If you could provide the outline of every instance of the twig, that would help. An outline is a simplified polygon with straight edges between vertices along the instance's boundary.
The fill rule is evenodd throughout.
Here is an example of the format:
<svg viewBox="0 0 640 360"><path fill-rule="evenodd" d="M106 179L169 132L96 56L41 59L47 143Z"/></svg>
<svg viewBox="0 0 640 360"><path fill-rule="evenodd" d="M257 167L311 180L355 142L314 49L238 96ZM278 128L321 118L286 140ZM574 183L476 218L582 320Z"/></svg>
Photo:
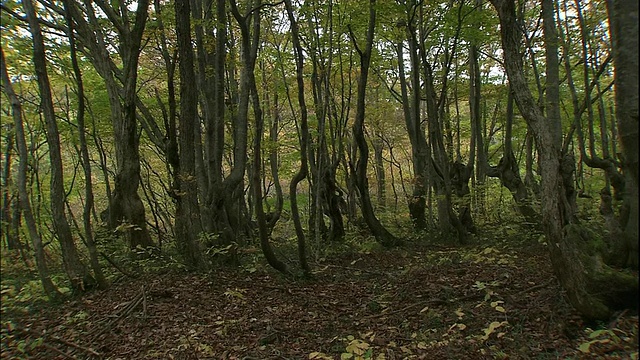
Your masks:
<svg viewBox="0 0 640 360"><path fill-rule="evenodd" d="M99 331L93 335L92 334L93 339L97 339L97 338L108 330L116 323L122 319L127 317L132 314L135 309L141 304L143 304L143 310L146 314L146 291L143 285L141 292L125 306L116 313L111 315L112 319L108 321L106 325Z"/></svg>
<svg viewBox="0 0 640 360"><path fill-rule="evenodd" d="M543 288L550 285L555 279L553 278L548 281L542 284L539 284L531 287L525 290L524 292L527 293Z"/></svg>
<svg viewBox="0 0 640 360"><path fill-rule="evenodd" d="M401 309L396 310L388 312L383 312L366 317L364 318L369 319L373 319L386 316L395 314L403 312L412 308L416 307L422 303L415 303L410 305L409 305Z"/></svg>
<svg viewBox="0 0 640 360"><path fill-rule="evenodd" d="M101 354L90 348L85 347L74 343L63 339L57 336L51 336L52 339L59 342L71 347L78 349L90 354L97 356L101 356Z"/></svg>
<svg viewBox="0 0 640 360"><path fill-rule="evenodd" d="M45 343L43 343L40 345L47 349L57 353L68 359L71 359L76 360L76 358L57 348L53 346L49 345Z"/></svg>
<svg viewBox="0 0 640 360"><path fill-rule="evenodd" d="M617 326L617 324L622 317L627 313L629 309L625 309L619 313L609 324L609 328L611 329Z"/></svg>
<svg viewBox="0 0 640 360"><path fill-rule="evenodd" d="M123 274L131 278L136 279L139 277L127 271L122 268L104 253L100 251L100 255L115 268Z"/></svg>
<svg viewBox="0 0 640 360"><path fill-rule="evenodd" d="M40 333L34 330L28 329L17 328L13 331L17 331L44 339L53 340L73 348L78 349L95 356L102 356L94 350L66 340L54 335L49 335ZM74 359L70 355L65 353L58 349L47 344L42 344L49 349L54 349L64 354L68 357Z"/></svg>
<svg viewBox="0 0 640 360"><path fill-rule="evenodd" d="M315 264L319 267L322 266L338 268L353 271L358 271L376 275L386 275L390 277L394 277L392 274L388 273L375 271L371 270L363 269L352 267L338 265L328 264Z"/></svg>
<svg viewBox="0 0 640 360"><path fill-rule="evenodd" d="M143 302L143 319L146 319L147 315L147 301L145 287L143 284L142 288Z"/></svg>

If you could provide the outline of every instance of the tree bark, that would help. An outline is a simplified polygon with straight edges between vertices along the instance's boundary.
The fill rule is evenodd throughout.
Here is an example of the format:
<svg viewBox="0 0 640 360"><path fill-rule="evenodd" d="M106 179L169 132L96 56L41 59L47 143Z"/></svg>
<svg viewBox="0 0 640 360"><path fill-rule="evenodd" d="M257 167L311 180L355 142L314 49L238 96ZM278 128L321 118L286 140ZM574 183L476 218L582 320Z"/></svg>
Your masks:
<svg viewBox="0 0 640 360"><path fill-rule="evenodd" d="M417 5L413 1L411 6L407 10L407 22L406 35L409 43L412 93L409 98L407 81L405 76L404 63L403 42L399 41L396 45L399 79L401 90L401 97L405 122L411 145L411 156L414 177L412 197L408 205L411 219L416 230L426 230L428 226L425 214L426 204L426 196L429 183L427 169L430 157L430 151L424 133L424 129L421 123L420 100L420 62L418 58L418 49L415 21L411 19Z"/></svg>
<svg viewBox="0 0 640 360"><path fill-rule="evenodd" d="M633 268L638 269L638 250L639 224L637 220L639 215L638 168L639 159L638 128L639 117L638 76L638 2L633 0L607 0L613 43L613 55L615 69L614 78L617 126L624 158L623 169L626 180L624 199L629 212L626 218L621 219L629 248L627 265Z"/></svg>
<svg viewBox="0 0 640 360"><path fill-rule="evenodd" d="M2 190L2 209L0 213L0 224L3 237L6 241L7 249L10 250L21 249L21 243L18 234L13 231L17 227L13 223L13 218L11 214L11 210L15 197L11 179L12 175L12 169L14 143L15 133L13 124L10 123L4 126L3 132L6 137L3 141L6 141L6 147L3 154L4 162L2 166L1 184Z"/></svg>
<svg viewBox="0 0 640 360"><path fill-rule="evenodd" d="M202 226L198 201L198 184L195 171L196 162L194 142L201 140L195 137L194 127L199 126L197 115L197 102L198 98L194 68L193 53L191 43L191 13L189 1L175 1L177 43L179 59L180 85L179 157L179 173L177 177L179 190L176 211L176 239L179 248L185 259L187 266L193 269L204 269L206 265L199 243L199 237L202 231Z"/></svg>

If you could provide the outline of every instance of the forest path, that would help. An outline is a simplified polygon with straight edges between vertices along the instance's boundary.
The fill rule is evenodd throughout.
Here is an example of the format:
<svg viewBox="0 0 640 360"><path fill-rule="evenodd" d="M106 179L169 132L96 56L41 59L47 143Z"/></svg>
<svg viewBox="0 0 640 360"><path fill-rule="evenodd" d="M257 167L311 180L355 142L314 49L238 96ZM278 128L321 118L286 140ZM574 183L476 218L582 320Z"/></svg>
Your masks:
<svg viewBox="0 0 640 360"><path fill-rule="evenodd" d="M637 316L623 315L604 332L592 334L563 300L543 245L537 244L515 246L505 242L494 244L479 244L462 247L427 247L342 255L315 263L313 280L290 280L267 268L225 269L206 275L171 273L116 283L109 290L90 293L82 298L29 315L19 321L19 327L30 331L3 329L3 358L24 357L59 359L71 358L140 359L508 359L619 358L629 358L637 348ZM43 343L21 354L16 347L19 342L32 344L38 333ZM578 350L588 342L592 343L586 354Z"/></svg>

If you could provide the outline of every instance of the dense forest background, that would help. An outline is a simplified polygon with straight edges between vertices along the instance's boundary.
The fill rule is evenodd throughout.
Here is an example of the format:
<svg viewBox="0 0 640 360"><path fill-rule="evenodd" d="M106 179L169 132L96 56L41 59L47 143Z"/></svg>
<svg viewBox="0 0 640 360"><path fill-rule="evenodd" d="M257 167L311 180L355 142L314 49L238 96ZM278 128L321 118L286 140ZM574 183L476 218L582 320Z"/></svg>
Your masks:
<svg viewBox="0 0 640 360"><path fill-rule="evenodd" d="M546 249L545 253L567 301L585 320L606 320L621 310L638 308L638 3L634 0L582 1L473 0L459 1L380 0L360 1L281 1L241 0L143 1L2 0L1 186L3 299L46 297L52 301L108 287L119 275L175 268L202 273L229 266L247 267L247 259L263 261L287 277L312 279L320 260L355 246L383 252L423 244L463 248L491 238L522 236Z"/></svg>

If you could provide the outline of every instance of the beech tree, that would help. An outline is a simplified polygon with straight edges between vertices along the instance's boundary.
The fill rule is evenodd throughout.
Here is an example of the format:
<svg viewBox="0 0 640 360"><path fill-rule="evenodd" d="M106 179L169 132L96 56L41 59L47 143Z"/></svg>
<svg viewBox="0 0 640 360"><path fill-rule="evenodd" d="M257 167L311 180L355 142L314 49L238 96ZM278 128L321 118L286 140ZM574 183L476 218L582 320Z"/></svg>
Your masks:
<svg viewBox="0 0 640 360"><path fill-rule="evenodd" d="M60 296L61 294L52 282L44 251L43 241L41 235L38 231L37 219L34 216L30 199L28 195L27 184L28 152L25 136L22 114L22 107L19 99L14 90L7 68L5 60L4 50L0 48L0 67L2 72L1 76L3 89L11 103L11 111L14 123L16 133L15 137L19 158L17 180L20 208L24 216L29 235L32 241L39 278L46 294L50 299L54 299Z"/></svg>
<svg viewBox="0 0 640 360"><path fill-rule="evenodd" d="M616 115L624 159L623 166L626 181L625 188L625 205L629 210L621 216L621 224L624 229L626 248L628 254L626 264L636 269L638 268L638 220L639 213L638 194L638 121L639 117L638 100L638 49L637 45L638 37L638 3L630 0L607 1L613 42L613 56L615 69L616 109Z"/></svg>
<svg viewBox="0 0 640 360"><path fill-rule="evenodd" d="M38 85L40 91L41 107L46 123L46 134L49 152L51 171L50 189L51 209L55 233L61 247L64 267L71 284L72 289L77 292L82 292L87 287L93 286L95 281L80 258L65 212L65 198L64 179L59 135L49 78L47 72L47 67L44 44L42 33L32 0L27 0L22 3L26 14L33 40L33 59Z"/></svg>
<svg viewBox="0 0 640 360"><path fill-rule="evenodd" d="M371 231L378 241L385 246L395 246L400 244L401 240L397 238L386 229L381 223L375 214L369 191L368 178L367 173L369 157L369 147L365 138L364 132L365 110L365 97L373 46L376 23L376 8L375 0L370 0L369 5L369 15L367 28L364 42L359 43L358 39L350 27L349 31L353 45L360 58L360 70L357 83L357 95L355 121L353 125L353 132L356 149L355 180L360 196L360 206L364 220Z"/></svg>
<svg viewBox="0 0 640 360"><path fill-rule="evenodd" d="M589 239L589 234L584 232L577 223L570 197L571 193L567 191L567 184L563 179L562 167L567 158L561 151L561 136L559 132L557 113L545 116L541 111L531 93L524 77L522 61L517 48L522 35L516 22L515 7L513 1L491 0L500 17L500 30L504 54L505 68L517 103L521 113L533 131L540 154L542 210L542 225L548 244L551 260L557 277L566 291L570 303L586 317L593 319L605 319L613 312L612 306L637 299L638 279L625 273L608 270L597 264L597 259L587 254L583 244ZM550 57L558 49L553 37L554 12L547 9L542 13L548 30L544 34L550 36L545 49ZM557 106L552 95L547 94L549 106ZM546 86L559 86L551 80ZM553 2L549 1L542 6L553 6ZM552 65L550 71L557 71ZM616 284L614 289L610 284Z"/></svg>

